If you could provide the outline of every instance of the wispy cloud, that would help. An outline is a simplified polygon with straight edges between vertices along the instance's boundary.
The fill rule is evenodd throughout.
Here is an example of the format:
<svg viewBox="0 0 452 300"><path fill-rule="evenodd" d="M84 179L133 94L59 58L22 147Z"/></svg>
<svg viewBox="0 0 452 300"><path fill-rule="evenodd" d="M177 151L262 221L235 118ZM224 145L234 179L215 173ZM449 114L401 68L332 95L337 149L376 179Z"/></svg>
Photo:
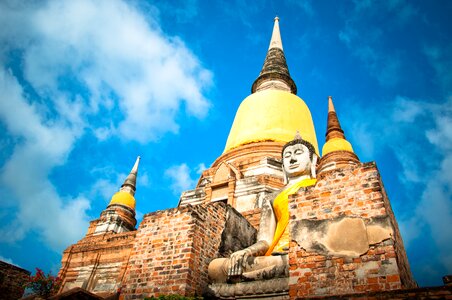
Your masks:
<svg viewBox="0 0 452 300"><path fill-rule="evenodd" d="M229 15L231 19L236 17L241 23L249 28L254 28L255 25L253 21L254 17L267 5L268 5L267 1L256 1L236 0L228 1L222 0L224 1L219 2L221 6L225 13Z"/></svg>
<svg viewBox="0 0 452 300"><path fill-rule="evenodd" d="M23 142L16 145L12 155L2 168L0 174L0 180L10 194L10 197L18 198L19 210L14 220L0 231L1 240L5 242L14 242L23 238L28 231L33 229L39 232L47 243L54 249L60 249L81 235L86 227L88 219L86 213L90 206L89 201L82 196L64 200L57 193L55 189L48 179L49 174L52 168L63 164L75 141L82 131L76 126L69 127L59 120L52 121L43 119L36 107L28 102L23 96L22 88L10 72L0 69L0 89L3 99L0 103L0 119L5 122L9 132L14 135L22 138Z"/></svg>
<svg viewBox="0 0 452 300"><path fill-rule="evenodd" d="M395 86L399 81L399 73L401 66L401 59L397 53L388 54L386 50L379 49L379 41L381 41L381 30L373 28L362 31L358 31L357 24L362 21L355 21L348 24L344 29L339 32L339 39L345 44L352 54L362 61L372 76L376 78L381 85L386 87L391 86Z"/></svg>
<svg viewBox="0 0 452 300"><path fill-rule="evenodd" d="M452 59L451 55L452 51L452 43L448 43L447 47L440 47L436 45L429 45L424 47L424 51L430 64L435 71L436 75L434 79L443 89L445 93L450 92L450 89L452 89Z"/></svg>
<svg viewBox="0 0 452 300"><path fill-rule="evenodd" d="M91 171L94 177L98 178L91 187L89 194L90 198L94 198L99 195L104 201L108 203L111 198L120 188L124 182L127 177L129 173L118 172L112 167L106 167L102 168L96 168ZM148 173L139 170L138 173L136 186L137 190L139 190L150 185Z"/></svg>
<svg viewBox="0 0 452 300"><path fill-rule="evenodd" d="M315 13L312 5L312 1L308 0L302 1L291 0L287 2L291 3L290 4L294 5L302 10L307 16L311 17L315 15Z"/></svg>
<svg viewBox="0 0 452 300"><path fill-rule="evenodd" d="M169 178L171 182L171 189L175 195L179 195L183 191L195 188L196 183L196 179L191 177L191 171L187 164L183 163L181 164L172 166L165 171L165 177Z"/></svg>
<svg viewBox="0 0 452 300"><path fill-rule="evenodd" d="M381 86L386 87L393 87L397 85L401 79L400 74L404 64L403 55L404 51L389 44L391 40L387 37L394 31L403 27L410 20L418 14L417 10L408 2L404 0L397 0L381 2L379 1L365 0L367 1L354 1L354 8L344 13L345 26L339 31L338 36L341 41L346 45L350 52L360 60L371 74L377 79ZM380 20L381 15L392 16L391 19ZM378 27L373 25L378 23ZM363 24L369 24L364 27Z"/></svg>
<svg viewBox="0 0 452 300"><path fill-rule="evenodd" d="M168 1L162 0L164 1L154 1L153 3L160 8L160 12L156 12L162 15L168 15L173 16L176 21L180 23L186 23L191 21L198 16L198 7L199 5L198 0L184 0Z"/></svg>
<svg viewBox="0 0 452 300"><path fill-rule="evenodd" d="M18 265L14 263L12 259L4 257L1 255L0 256L0 261L2 261L8 263L12 265L14 265L18 266Z"/></svg>
<svg viewBox="0 0 452 300"><path fill-rule="evenodd" d="M30 2L26 5L18 2L8 1L0 3L0 110L0 121L7 129L4 135L18 140L0 170L2 198L8 198L8 204L16 203L17 211L9 224L0 230L1 242L16 242L34 230L50 248L58 251L82 236L85 232L89 216L90 202L82 194L61 196L49 178L53 168L63 165L81 137L88 133L103 141L112 137L144 143L158 139L168 132L177 132L179 126L176 117L182 113L200 119L207 115L211 103L204 96L204 91L212 85L212 73L205 69L180 38L165 35L151 14L146 18L131 4L119 0L107 1L79 1L43 2ZM119 188L115 179L101 178L94 185L104 197L108 197ZM149 184L145 174L139 180L143 184Z"/></svg>
<svg viewBox="0 0 452 300"><path fill-rule="evenodd" d="M410 242L426 232L430 232L439 250L436 257L432 256L431 260L438 260L450 272L452 268L452 228L444 224L452 224L452 176L450 172L452 165L452 95L439 104L399 97L390 105L381 106L378 112L360 108L360 115L366 115L365 119L355 116L355 122L360 123L369 138L368 143L379 142L378 146L370 145L375 151L372 156L377 154L378 148L382 151L389 150L395 156L402 167L401 172L397 175L405 193L410 195L410 202L405 205L413 208L414 214L400 217L399 222L405 241L409 248ZM358 152L365 151L369 144L361 142L354 145ZM352 126L351 135L355 141L360 140Z"/></svg>
<svg viewBox="0 0 452 300"><path fill-rule="evenodd" d="M196 173L198 174L202 174L203 171L207 169L206 165L204 163L200 163L196 168Z"/></svg>
<svg viewBox="0 0 452 300"><path fill-rule="evenodd" d="M185 163L183 163L178 165L174 165L165 170L164 175L170 182L170 186L173 194L178 196L184 191L194 189L196 185L199 175L207 168L204 163L199 163L195 168L191 168Z"/></svg>
<svg viewBox="0 0 452 300"><path fill-rule="evenodd" d="M384 2L373 0L353 0L354 5L353 14L359 14L368 13L377 15L380 14L377 9L384 9L385 11L393 13L397 22L402 23L408 22L410 18L414 17L418 14L418 10L408 1L404 0L389 0Z"/></svg>

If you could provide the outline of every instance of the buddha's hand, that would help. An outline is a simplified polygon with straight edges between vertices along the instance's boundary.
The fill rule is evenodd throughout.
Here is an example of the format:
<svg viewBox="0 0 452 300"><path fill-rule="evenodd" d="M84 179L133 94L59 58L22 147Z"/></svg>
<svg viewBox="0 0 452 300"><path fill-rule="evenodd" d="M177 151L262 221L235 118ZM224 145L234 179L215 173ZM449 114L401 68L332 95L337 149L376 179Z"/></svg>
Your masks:
<svg viewBox="0 0 452 300"><path fill-rule="evenodd" d="M248 258L252 255L252 251L249 249L244 249L233 253L230 258L230 262L228 272L228 276L237 276L242 275L243 272Z"/></svg>

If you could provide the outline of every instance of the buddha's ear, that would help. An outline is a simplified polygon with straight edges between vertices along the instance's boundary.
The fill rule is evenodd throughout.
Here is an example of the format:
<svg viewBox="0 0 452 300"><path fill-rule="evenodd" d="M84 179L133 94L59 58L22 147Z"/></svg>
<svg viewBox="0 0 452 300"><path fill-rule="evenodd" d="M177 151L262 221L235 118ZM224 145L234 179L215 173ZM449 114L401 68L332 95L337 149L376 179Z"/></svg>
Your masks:
<svg viewBox="0 0 452 300"><path fill-rule="evenodd" d="M283 176L284 181L284 185L287 185L289 181L288 178L288 176L285 170L284 165L285 164L282 164Z"/></svg>
<svg viewBox="0 0 452 300"><path fill-rule="evenodd" d="M316 168L318 157L316 154L317 153L313 153L311 164L311 178L316 178Z"/></svg>

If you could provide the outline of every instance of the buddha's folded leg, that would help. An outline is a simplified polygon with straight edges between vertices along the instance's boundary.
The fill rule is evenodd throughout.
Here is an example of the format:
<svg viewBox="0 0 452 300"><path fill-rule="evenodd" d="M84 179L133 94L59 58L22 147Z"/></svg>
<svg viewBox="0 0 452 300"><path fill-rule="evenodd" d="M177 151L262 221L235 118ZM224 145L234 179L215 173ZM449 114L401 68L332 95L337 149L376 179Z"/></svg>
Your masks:
<svg viewBox="0 0 452 300"><path fill-rule="evenodd" d="M248 280L260 280L288 276L288 255L279 255L277 256L269 256L249 257L244 267L244 272L242 275L243 279ZM209 264L208 271L209 277L212 282L220 283L224 283L228 281L228 271L231 261L229 258L220 258L214 260Z"/></svg>
<svg viewBox="0 0 452 300"><path fill-rule="evenodd" d="M214 259L209 265L208 269L208 273L209 277L212 282L220 283L224 283L227 282L228 276L228 270L230 262L230 259L226 258L217 258L219 259Z"/></svg>
<svg viewBox="0 0 452 300"><path fill-rule="evenodd" d="M262 280L279 277L284 277L288 276L288 255L280 255L276 256L264 256L254 257L249 259L244 272L242 276L247 280Z"/></svg>

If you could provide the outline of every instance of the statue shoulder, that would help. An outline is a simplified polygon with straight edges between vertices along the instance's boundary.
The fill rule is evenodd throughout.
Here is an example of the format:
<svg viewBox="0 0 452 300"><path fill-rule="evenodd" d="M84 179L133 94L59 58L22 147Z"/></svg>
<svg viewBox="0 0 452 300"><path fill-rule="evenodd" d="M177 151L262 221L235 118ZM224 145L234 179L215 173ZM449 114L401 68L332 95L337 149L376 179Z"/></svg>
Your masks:
<svg viewBox="0 0 452 300"><path fill-rule="evenodd" d="M278 196L281 191L282 190L276 190L278 191L274 191L268 194L264 197L264 202L269 202L271 204L273 203L274 199Z"/></svg>

